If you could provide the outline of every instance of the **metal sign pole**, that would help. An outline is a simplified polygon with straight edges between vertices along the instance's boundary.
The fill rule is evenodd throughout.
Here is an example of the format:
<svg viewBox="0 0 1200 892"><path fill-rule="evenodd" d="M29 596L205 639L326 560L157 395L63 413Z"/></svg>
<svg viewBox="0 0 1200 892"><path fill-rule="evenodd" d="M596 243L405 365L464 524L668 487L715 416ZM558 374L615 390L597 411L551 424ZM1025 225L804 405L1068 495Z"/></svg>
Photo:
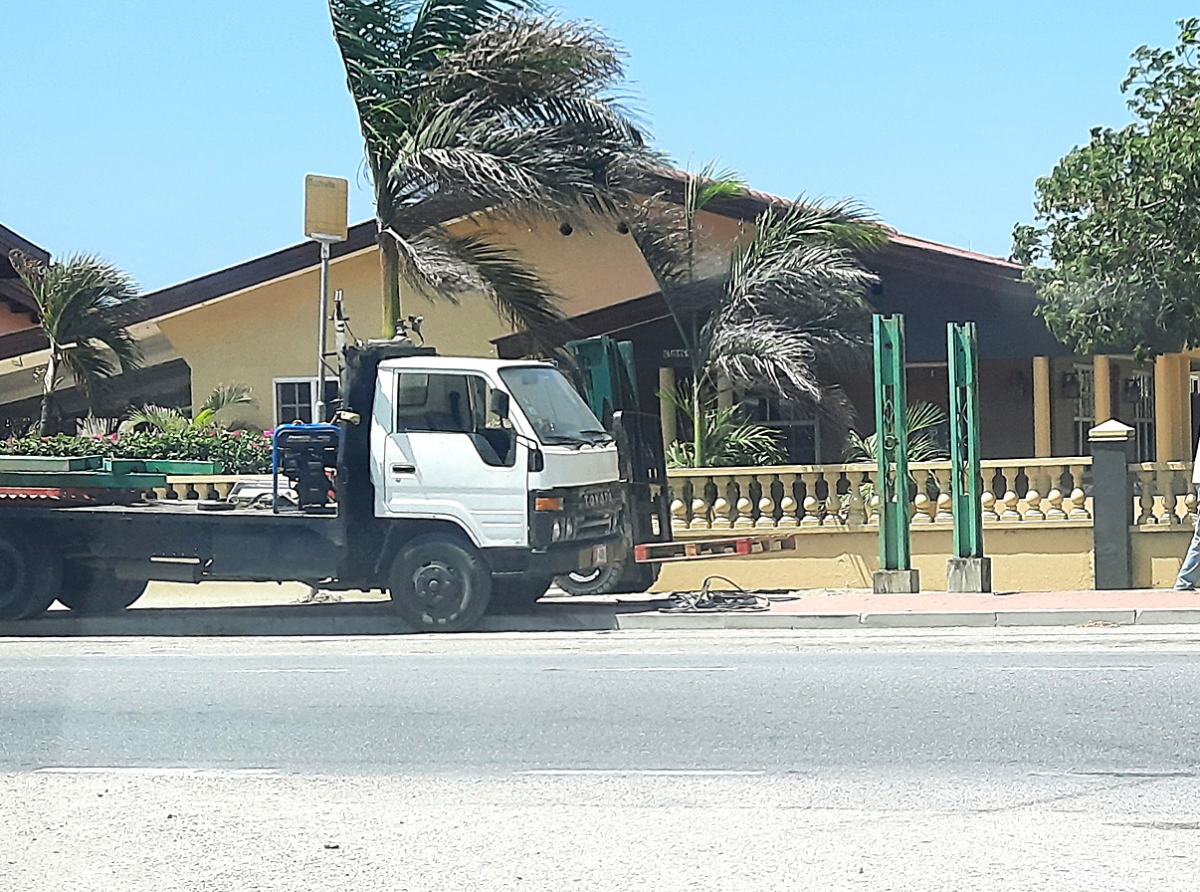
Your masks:
<svg viewBox="0 0 1200 892"><path fill-rule="evenodd" d="M948 590L956 592L988 592L992 591L990 559L984 555L981 497L981 464L979 422L977 334L975 322L953 323L947 325L949 393L950 403L951 495L952 499L954 556L948 561Z"/></svg>
<svg viewBox="0 0 1200 892"><path fill-rule="evenodd" d="M347 241L348 235L348 181L343 178L331 177L309 174L305 178L304 234L320 244L320 288L318 338L318 363L314 399L314 422L320 423L326 422L325 390L327 330L329 311L329 268L331 243Z"/></svg>
<svg viewBox="0 0 1200 892"><path fill-rule="evenodd" d="M327 420L326 416L325 395L327 326L328 322L330 244L329 240L320 240L320 289L318 339L318 360L315 401L314 423L323 423Z"/></svg>
<svg viewBox="0 0 1200 892"><path fill-rule="evenodd" d="M879 506L880 570L874 574L873 587L876 593L914 593L919 591L919 572L911 568L911 551L909 531L910 507L907 448L908 444L904 327L902 316L874 315L873 319L876 417L876 471L875 488Z"/></svg>

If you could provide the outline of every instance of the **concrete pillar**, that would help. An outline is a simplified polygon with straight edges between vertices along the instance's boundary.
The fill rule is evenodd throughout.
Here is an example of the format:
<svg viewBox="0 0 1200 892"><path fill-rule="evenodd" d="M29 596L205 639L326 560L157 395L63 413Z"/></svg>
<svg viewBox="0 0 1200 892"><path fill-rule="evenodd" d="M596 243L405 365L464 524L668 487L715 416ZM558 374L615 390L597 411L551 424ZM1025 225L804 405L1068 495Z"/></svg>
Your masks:
<svg viewBox="0 0 1200 892"><path fill-rule="evenodd" d="M674 368L659 368L659 400L661 427L664 448L668 447L677 440L677 419L675 407L663 394L676 394L676 376Z"/></svg>
<svg viewBox="0 0 1200 892"><path fill-rule="evenodd" d="M1180 354L1177 358L1179 365L1177 378L1178 382L1177 441L1176 454L1177 460L1186 461L1193 457L1196 444L1192 442L1191 397L1191 366L1190 357Z"/></svg>
<svg viewBox="0 0 1200 892"><path fill-rule="evenodd" d="M1114 417L1112 410L1111 401L1112 388L1111 383L1111 364L1108 355L1097 355L1093 357L1094 373L1094 404L1095 423L1100 424Z"/></svg>
<svg viewBox="0 0 1200 892"><path fill-rule="evenodd" d="M1173 354L1163 354L1156 357L1154 369L1154 404L1157 462L1179 460L1176 453L1178 440L1177 427L1178 404L1177 379L1178 365Z"/></svg>
<svg viewBox="0 0 1200 892"><path fill-rule="evenodd" d="M1133 457L1134 430L1118 421L1110 420L1091 429L1088 437L1092 455L1095 589L1129 589L1132 584L1132 568L1130 528L1133 523L1133 495L1128 467Z"/></svg>
<svg viewBox="0 0 1200 892"><path fill-rule="evenodd" d="M1052 453L1051 424L1051 399L1050 358L1045 356L1034 356L1033 362L1034 441L1034 457L1050 457Z"/></svg>

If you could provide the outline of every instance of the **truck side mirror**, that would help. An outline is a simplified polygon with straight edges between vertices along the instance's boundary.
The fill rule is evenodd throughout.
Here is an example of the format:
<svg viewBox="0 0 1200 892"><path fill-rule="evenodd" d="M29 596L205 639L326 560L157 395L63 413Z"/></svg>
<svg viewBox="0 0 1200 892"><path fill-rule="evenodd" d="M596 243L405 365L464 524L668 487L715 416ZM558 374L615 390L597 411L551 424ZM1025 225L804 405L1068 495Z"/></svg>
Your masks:
<svg viewBox="0 0 1200 892"><path fill-rule="evenodd" d="M544 453L539 449L535 447L530 449L528 455L528 472L540 472L545 470L545 462Z"/></svg>
<svg viewBox="0 0 1200 892"><path fill-rule="evenodd" d="M508 393L500 390L493 390L490 395L489 406L489 411L502 419L508 419L510 412L510 399Z"/></svg>

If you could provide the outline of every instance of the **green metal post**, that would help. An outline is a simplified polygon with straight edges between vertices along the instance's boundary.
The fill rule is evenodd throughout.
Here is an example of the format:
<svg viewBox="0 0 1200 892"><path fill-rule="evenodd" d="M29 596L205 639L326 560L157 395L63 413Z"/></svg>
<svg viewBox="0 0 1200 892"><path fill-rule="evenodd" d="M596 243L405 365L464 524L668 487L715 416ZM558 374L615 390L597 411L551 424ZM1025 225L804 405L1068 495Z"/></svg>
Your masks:
<svg viewBox="0 0 1200 892"><path fill-rule="evenodd" d="M911 570L911 552L909 532L910 512L910 495L908 481L905 352L903 317L874 315L873 319L876 417L876 458L877 468L875 488L879 503L880 566L882 571Z"/></svg>
<svg viewBox="0 0 1200 892"><path fill-rule="evenodd" d="M950 442L952 468L951 481L954 550L957 558L982 558L984 554L982 525L978 382L977 336L975 322L953 323L947 325L951 431Z"/></svg>

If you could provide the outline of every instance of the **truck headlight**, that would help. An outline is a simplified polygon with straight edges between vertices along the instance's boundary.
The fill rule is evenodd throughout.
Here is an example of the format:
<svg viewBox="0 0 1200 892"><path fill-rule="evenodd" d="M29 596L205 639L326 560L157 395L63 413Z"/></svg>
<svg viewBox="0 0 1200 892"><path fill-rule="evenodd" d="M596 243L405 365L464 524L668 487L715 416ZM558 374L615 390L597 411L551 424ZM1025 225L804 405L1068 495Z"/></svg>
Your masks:
<svg viewBox="0 0 1200 892"><path fill-rule="evenodd" d="M551 539L556 542L561 540L563 535L563 529L564 525L562 520L556 519L551 528Z"/></svg>

